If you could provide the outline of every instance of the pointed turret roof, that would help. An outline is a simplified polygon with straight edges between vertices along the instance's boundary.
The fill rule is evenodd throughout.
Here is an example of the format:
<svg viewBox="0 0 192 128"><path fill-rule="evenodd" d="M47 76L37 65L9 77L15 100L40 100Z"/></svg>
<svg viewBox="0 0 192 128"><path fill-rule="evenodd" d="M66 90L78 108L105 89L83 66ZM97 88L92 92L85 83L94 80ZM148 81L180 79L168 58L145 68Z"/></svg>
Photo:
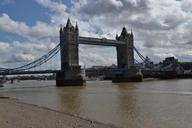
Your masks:
<svg viewBox="0 0 192 128"><path fill-rule="evenodd" d="M78 31L78 24L76 22L75 30Z"/></svg>
<svg viewBox="0 0 192 128"><path fill-rule="evenodd" d="M131 27L131 37L133 37L133 32Z"/></svg>
<svg viewBox="0 0 192 128"><path fill-rule="evenodd" d="M124 26L121 33L122 34L120 35L125 37L127 35L127 31L125 27Z"/></svg>
<svg viewBox="0 0 192 128"><path fill-rule="evenodd" d="M120 38L118 37L118 33L116 33L116 39Z"/></svg>
<svg viewBox="0 0 192 128"><path fill-rule="evenodd" d="M66 28L68 28L72 27L72 25L70 19L68 18L66 26Z"/></svg>
<svg viewBox="0 0 192 128"><path fill-rule="evenodd" d="M62 23L60 26L60 32L61 34L63 30L62 27Z"/></svg>

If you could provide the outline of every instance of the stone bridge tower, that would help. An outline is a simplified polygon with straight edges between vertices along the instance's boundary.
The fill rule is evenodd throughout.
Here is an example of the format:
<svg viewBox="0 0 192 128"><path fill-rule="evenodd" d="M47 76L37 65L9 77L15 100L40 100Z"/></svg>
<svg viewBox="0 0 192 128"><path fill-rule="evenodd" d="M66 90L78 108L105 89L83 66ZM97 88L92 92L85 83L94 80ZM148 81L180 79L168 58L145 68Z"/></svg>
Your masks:
<svg viewBox="0 0 192 128"><path fill-rule="evenodd" d="M68 70L70 68L75 66L79 66L79 61L78 48L79 46L78 41L79 31L78 33L78 28L77 24L75 28L71 23L69 18L66 25L64 28L60 28L60 40L61 56L61 70Z"/></svg>
<svg viewBox="0 0 192 128"><path fill-rule="evenodd" d="M117 35L116 38L116 40L125 42L127 44L125 45L117 46L117 62L118 68L126 68L128 69L129 67L134 65L134 39L133 39L134 37L132 31L130 32L132 33L128 33L125 27L123 27L122 31L120 36Z"/></svg>
<svg viewBox="0 0 192 128"><path fill-rule="evenodd" d="M84 79L82 75L81 68L79 64L79 45L78 41L79 37L79 32L77 23L75 28L71 23L69 18L66 25L63 29L61 26L60 31L60 44L61 62L61 72L58 72L56 75L56 84L57 86L74 85L82 85L84 81Z"/></svg>

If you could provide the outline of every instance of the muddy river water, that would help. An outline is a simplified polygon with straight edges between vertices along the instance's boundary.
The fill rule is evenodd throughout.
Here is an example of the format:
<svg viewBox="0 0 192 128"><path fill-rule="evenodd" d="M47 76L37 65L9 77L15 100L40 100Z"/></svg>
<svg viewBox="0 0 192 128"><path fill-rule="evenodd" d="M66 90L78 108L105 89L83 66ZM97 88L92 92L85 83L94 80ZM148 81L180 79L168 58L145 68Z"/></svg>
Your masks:
<svg viewBox="0 0 192 128"><path fill-rule="evenodd" d="M59 88L55 86L55 81L19 81L12 83L6 83L3 88L0 88L0 95L11 96L19 99L24 102L41 106L64 112L70 113L81 117L90 119L124 128L192 128L192 79L186 79L184 80L146 80L140 83L113 83L110 81L88 81L85 86L63 87L59 87Z"/></svg>

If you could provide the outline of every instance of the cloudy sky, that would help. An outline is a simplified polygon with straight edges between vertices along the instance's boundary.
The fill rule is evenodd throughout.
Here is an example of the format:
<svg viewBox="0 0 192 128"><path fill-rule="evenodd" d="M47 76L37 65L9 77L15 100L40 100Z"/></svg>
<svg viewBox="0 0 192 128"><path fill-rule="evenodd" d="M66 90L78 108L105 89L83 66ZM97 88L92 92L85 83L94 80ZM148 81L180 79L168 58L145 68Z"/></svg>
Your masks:
<svg viewBox="0 0 192 128"><path fill-rule="evenodd" d="M122 27L125 26L128 31L133 30L135 39L135 45L144 56L149 56L153 61L158 62L169 56L174 56L181 61L192 61L192 4L192 0L1 0L0 3L0 67L13 66L17 66L17 65L30 62L45 54L59 43L59 30L60 24L65 24L69 16L73 24L78 23L81 36L88 36L114 39L116 34L121 32ZM89 46L81 45L80 48L80 64L88 66L95 65L110 65L116 62L116 53L115 48Z"/></svg>

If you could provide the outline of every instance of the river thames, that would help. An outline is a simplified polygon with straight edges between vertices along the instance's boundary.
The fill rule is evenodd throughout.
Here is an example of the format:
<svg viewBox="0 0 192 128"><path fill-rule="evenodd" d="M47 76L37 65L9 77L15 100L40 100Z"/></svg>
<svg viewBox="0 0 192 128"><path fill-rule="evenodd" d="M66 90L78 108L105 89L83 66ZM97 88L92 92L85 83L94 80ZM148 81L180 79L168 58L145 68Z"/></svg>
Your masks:
<svg viewBox="0 0 192 128"><path fill-rule="evenodd" d="M16 98L24 102L41 106L49 108L67 113L81 117L90 119L108 124L112 124L121 128L188 128L192 127L192 79L185 79L181 80L146 80L140 83L122 83L120 84L109 81L87 81L86 86L64 87L55 87L55 81L24 81L14 82L14 84L7 83L3 88L0 88L0 95L8 96Z"/></svg>

